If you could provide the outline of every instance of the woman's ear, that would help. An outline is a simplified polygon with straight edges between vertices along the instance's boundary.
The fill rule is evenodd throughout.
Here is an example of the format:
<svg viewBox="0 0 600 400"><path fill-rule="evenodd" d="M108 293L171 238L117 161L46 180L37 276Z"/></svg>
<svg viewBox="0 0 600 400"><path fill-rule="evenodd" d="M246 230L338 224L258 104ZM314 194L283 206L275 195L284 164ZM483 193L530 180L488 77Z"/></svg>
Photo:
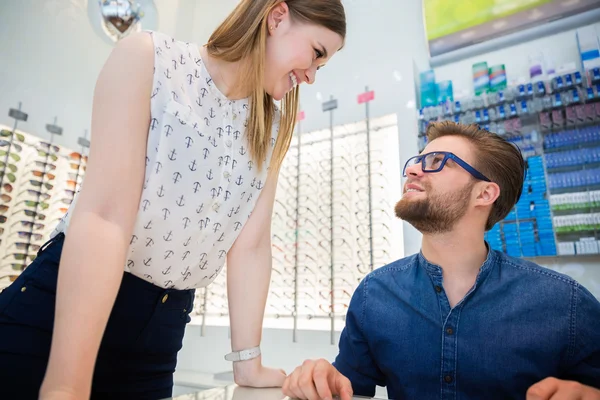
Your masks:
<svg viewBox="0 0 600 400"><path fill-rule="evenodd" d="M280 25L280 24L290 17L288 5L284 2L281 2L272 8L267 18L269 33L274 33Z"/></svg>

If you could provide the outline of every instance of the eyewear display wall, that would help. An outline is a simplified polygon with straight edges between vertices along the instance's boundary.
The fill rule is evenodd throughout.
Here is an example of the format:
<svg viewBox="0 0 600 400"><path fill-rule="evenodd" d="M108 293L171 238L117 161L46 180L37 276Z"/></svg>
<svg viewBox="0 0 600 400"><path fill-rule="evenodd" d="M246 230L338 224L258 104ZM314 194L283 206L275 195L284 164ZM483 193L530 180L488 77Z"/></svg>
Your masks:
<svg viewBox="0 0 600 400"><path fill-rule="evenodd" d="M296 134L281 170L274 208L272 227L273 266L270 289L265 314L265 326L294 329L342 330L346 313L353 293L361 279L368 273L401 257L397 250L403 246L393 236L394 206L400 192L400 170L398 157L396 117L391 116L371 121L371 180L368 179L367 135L365 121L349 125L334 127L333 159L331 155L330 129L310 133ZM197 291L196 312L202 319L204 325L227 324L226 270L208 288ZM371 196L371 218L369 218L369 192Z"/></svg>
<svg viewBox="0 0 600 400"><path fill-rule="evenodd" d="M13 130L8 127L0 126L0 288L7 286L34 260L38 251L67 210L80 186L85 172L87 157L79 152L56 145L30 134Z"/></svg>

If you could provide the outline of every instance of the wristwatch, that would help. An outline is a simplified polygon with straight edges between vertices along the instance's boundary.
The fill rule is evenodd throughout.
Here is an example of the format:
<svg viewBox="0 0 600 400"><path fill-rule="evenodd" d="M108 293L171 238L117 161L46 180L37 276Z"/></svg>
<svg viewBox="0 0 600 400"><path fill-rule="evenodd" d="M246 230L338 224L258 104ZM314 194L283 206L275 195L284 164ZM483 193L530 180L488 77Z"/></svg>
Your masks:
<svg viewBox="0 0 600 400"><path fill-rule="evenodd" d="M253 359L257 357L262 353L259 346L248 349L246 349L239 351L235 351L225 355L225 360L235 362L240 361L244 361Z"/></svg>

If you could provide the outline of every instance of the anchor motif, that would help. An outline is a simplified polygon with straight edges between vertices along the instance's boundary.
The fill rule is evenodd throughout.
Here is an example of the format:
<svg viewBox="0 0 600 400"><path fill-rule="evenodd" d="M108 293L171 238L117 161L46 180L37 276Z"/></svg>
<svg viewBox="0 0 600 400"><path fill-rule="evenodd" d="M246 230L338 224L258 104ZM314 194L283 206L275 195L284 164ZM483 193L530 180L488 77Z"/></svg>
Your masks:
<svg viewBox="0 0 600 400"><path fill-rule="evenodd" d="M192 145L193 141L194 140L190 137L188 136L184 139L186 139L186 147L188 148Z"/></svg>
<svg viewBox="0 0 600 400"><path fill-rule="evenodd" d="M182 176L181 173L177 172L176 171L173 175L174 179L174 183L177 183L181 177Z"/></svg>

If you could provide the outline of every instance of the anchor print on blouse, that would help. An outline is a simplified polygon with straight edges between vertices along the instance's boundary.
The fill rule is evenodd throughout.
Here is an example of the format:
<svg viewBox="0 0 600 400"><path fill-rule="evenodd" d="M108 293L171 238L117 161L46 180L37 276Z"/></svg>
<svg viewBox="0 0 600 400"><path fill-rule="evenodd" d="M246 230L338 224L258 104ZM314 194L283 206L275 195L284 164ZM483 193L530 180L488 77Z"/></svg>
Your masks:
<svg viewBox="0 0 600 400"><path fill-rule="evenodd" d="M162 287L184 289L203 286L214 280L223 267L229 249L243 228L265 183L266 168L259 172L251 158L244 134L245 122L249 108L246 101L231 101L220 97L197 52L192 45L182 43L153 32L157 59L154 86L151 96L152 101L167 105L163 114L153 112L149 125L150 135L156 135L154 154L146 158L146 177L138 216L140 220L130 242L130 257L126 264L129 270ZM277 129L273 129L271 151L275 145ZM265 161L270 160L270 152Z"/></svg>

